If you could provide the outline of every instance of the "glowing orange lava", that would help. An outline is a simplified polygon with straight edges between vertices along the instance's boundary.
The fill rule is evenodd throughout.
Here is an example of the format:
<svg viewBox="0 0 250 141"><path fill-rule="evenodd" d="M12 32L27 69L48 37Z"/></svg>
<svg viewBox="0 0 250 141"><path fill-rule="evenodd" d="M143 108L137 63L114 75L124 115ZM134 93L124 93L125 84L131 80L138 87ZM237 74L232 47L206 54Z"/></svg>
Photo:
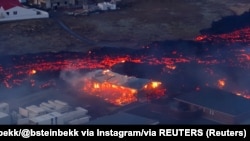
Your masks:
<svg viewBox="0 0 250 141"><path fill-rule="evenodd" d="M142 88L142 93L145 93L147 98L150 99L157 99L162 97L165 96L166 90L167 89L161 86L163 84L160 82L153 81L148 84L144 85L143 90Z"/></svg>
<svg viewBox="0 0 250 141"><path fill-rule="evenodd" d="M207 36L205 35L200 35L196 37L195 40L196 41L201 41L207 38Z"/></svg>
<svg viewBox="0 0 250 141"><path fill-rule="evenodd" d="M121 86L116 85L106 82L100 83L89 80L90 81L85 81L83 88L83 90L85 93L99 97L105 100L110 103L117 105L124 105L137 101L136 94L137 94L137 90Z"/></svg>
<svg viewBox="0 0 250 141"><path fill-rule="evenodd" d="M248 90L244 90L246 91L233 91L233 93L234 93L238 96L244 97L245 98L250 99L250 92L249 94Z"/></svg>
<svg viewBox="0 0 250 141"><path fill-rule="evenodd" d="M147 63L151 65L165 65L167 70L175 70L176 68L176 64L179 63L187 63L191 61L190 59L182 57L176 58L165 57L161 58L149 57L147 56L133 57L129 55L122 55L120 56L104 56L100 57L94 56L90 57L88 56L80 58L80 57L76 59L65 59L57 61L46 61L41 58L38 59L40 60L34 60L34 62L28 63L24 65L17 65L13 67L13 68L0 68L0 73L4 76L3 81L4 79L3 83L7 88L11 88L14 85L16 85L15 81L17 80L16 77L24 76L31 76L37 74L38 70L40 72L52 71L69 70L94 69L98 69L100 68L104 69L108 69L115 65L119 63L129 62L138 63ZM28 80L25 78L21 80L19 80L19 82Z"/></svg>
<svg viewBox="0 0 250 141"><path fill-rule="evenodd" d="M34 70L31 70L29 74L32 75L36 74L36 70L32 69Z"/></svg>
<svg viewBox="0 0 250 141"><path fill-rule="evenodd" d="M226 83L226 79L222 78L224 79L219 79L217 82L217 86L222 89L223 88L225 87Z"/></svg>
<svg viewBox="0 0 250 141"><path fill-rule="evenodd" d="M232 44L233 43L245 43L249 45L250 45L250 27L246 27L246 28L239 29L232 32L228 33L213 35L200 35L195 38L195 41L212 41L214 43L223 42Z"/></svg>
<svg viewBox="0 0 250 141"><path fill-rule="evenodd" d="M158 85L161 85L161 82L151 82L151 86L152 88L156 88L160 86Z"/></svg>

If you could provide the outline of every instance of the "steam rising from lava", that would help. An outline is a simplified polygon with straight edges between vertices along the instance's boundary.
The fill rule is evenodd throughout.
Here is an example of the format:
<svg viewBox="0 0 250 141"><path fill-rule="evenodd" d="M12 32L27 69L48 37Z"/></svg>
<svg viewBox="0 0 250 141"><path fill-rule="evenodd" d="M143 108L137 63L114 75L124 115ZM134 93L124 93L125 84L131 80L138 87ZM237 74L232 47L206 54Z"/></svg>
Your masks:
<svg viewBox="0 0 250 141"><path fill-rule="evenodd" d="M69 84L73 87L78 89L80 88L79 84L85 82L83 81L84 79L84 74L83 74L76 70L74 71L62 70L60 73L60 78Z"/></svg>

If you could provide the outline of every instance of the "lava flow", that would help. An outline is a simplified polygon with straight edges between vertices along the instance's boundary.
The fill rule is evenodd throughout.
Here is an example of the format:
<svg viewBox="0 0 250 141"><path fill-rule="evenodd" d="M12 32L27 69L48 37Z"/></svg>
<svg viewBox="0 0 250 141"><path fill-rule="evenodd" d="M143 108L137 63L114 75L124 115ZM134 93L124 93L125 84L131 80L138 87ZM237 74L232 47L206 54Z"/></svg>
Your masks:
<svg viewBox="0 0 250 141"><path fill-rule="evenodd" d="M201 35L196 37L195 40L200 42L204 42L219 43L224 43L229 45L237 43L245 44L250 45L250 27L248 27L234 31L230 33L219 34L215 35Z"/></svg>
<svg viewBox="0 0 250 141"><path fill-rule="evenodd" d="M46 57L40 60L41 59L37 60L32 59L33 62L24 64L17 65L0 70L1 73L3 78L3 83L4 83L6 87L10 88L26 80L31 77L31 76L41 72L55 71L66 70L72 70L91 69L106 68L108 69L115 65L119 63L129 62L140 63L147 63L151 65L164 65L172 70L176 69L175 68L175 63L182 63L189 62L189 59L185 58L168 58L166 57L162 58L146 57L148 56L134 57L129 55L111 56L99 56L101 57L87 55L89 56L76 56L79 58L74 59L68 58L70 59L66 59L60 60L60 58L64 58L64 56L60 56L56 57L53 61L46 61ZM53 58L53 54L50 54L52 55L47 57L49 57ZM25 63L29 60L24 60ZM21 78L22 76L22 79L18 79L19 77Z"/></svg>
<svg viewBox="0 0 250 141"><path fill-rule="evenodd" d="M143 85L144 89L136 89L108 82L100 82L92 80L85 81L82 90L96 95L100 97L101 93L105 93L101 97L111 99L112 102L122 104L136 101L135 95L140 91L149 88L160 95L166 94L157 87L159 83L164 86L175 86L178 90L184 86L194 85L194 90L200 90L204 86L216 87L242 96L246 98L250 97L248 93L249 89L248 86L250 77L248 73L250 69L250 27L246 27L229 33L214 35L199 35L190 45L188 41L174 44L167 41L163 44L150 45L146 48L138 49L125 49L121 48L115 53L113 48L104 48L92 50L87 53L64 52L58 53L50 53L32 54L20 56L8 56L8 61L0 61L0 77L2 81L2 87L11 88L21 85L28 82L33 87L37 86L41 88L47 87L52 85L56 85L52 78L42 83L37 83L37 77L48 76L56 72L65 71L86 70L90 71L98 69L112 69L119 64L133 63L138 66L142 64L148 66L147 68L139 67L124 68L123 72L130 70L135 70L132 74L142 75L151 80L155 80L158 82ZM161 67L160 71L154 72L155 67ZM242 45L235 46L235 43L242 43ZM6 60L4 57L0 60ZM147 90L145 93L151 90Z"/></svg>

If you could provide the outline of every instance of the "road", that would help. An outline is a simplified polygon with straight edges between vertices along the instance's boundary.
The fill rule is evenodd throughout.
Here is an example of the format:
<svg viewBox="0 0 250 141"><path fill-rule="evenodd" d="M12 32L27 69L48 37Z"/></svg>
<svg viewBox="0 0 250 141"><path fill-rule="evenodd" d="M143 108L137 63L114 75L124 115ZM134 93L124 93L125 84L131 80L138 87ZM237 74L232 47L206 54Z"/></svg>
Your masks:
<svg viewBox="0 0 250 141"><path fill-rule="evenodd" d="M51 18L57 22L61 28L65 30L66 32L74 37L79 40L89 45L96 45L96 42L85 37L83 37L78 34L72 30L60 19L60 15L64 13L60 11L61 12L57 11L59 12L55 11L51 11L53 12L49 12L50 16L50 18Z"/></svg>
<svg viewBox="0 0 250 141"><path fill-rule="evenodd" d="M140 45L139 44L139 43L129 41L107 41L95 42L95 41L82 36L78 34L69 28L60 18L63 13L64 15L63 11L61 11L55 12L53 11L49 13L51 18L64 30L69 34L75 38L81 41L86 44L91 46L104 47L125 47L134 48Z"/></svg>

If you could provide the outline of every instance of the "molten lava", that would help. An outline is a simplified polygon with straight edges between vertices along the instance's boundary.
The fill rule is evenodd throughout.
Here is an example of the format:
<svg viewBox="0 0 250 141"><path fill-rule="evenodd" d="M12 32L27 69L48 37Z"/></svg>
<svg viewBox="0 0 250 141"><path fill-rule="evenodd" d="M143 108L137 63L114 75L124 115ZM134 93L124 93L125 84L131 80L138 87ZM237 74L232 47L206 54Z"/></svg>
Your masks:
<svg viewBox="0 0 250 141"><path fill-rule="evenodd" d="M200 35L196 37L195 40L196 41L202 41L206 39L208 37L205 35Z"/></svg>
<svg viewBox="0 0 250 141"><path fill-rule="evenodd" d="M250 95L248 91L248 90L244 91L240 91L242 92L238 91L237 91L232 92L239 96L243 97L247 99L250 99Z"/></svg>
<svg viewBox="0 0 250 141"><path fill-rule="evenodd" d="M125 87L112 84L108 82L99 83L91 80L86 80L84 83L83 90L85 93L99 97L109 102L110 103L117 105L124 105L137 101L136 94L137 94L137 90Z"/></svg>
<svg viewBox="0 0 250 141"><path fill-rule="evenodd" d="M17 65L12 67L14 68L6 68L0 69L0 72L3 76L3 82L5 86L9 88L16 85L14 82L15 80L21 78L19 77L23 77L25 78L19 81L25 81L27 76L35 75L39 72L47 72L65 70L71 70L92 69L108 69L115 65L119 63L129 62L140 63L147 63L151 65L165 65L169 70L173 70L176 69L175 63L186 63L190 61L189 59L185 58L172 58L168 57L158 58L150 56L146 57L148 56L135 57L127 55L123 56L122 55L120 56L103 56L99 57L95 56L90 56L80 57L80 56L75 59L70 59L56 60L48 61L44 60L47 58L39 58L39 60L33 60L33 62L28 62L24 65ZM56 58L64 58L63 56L59 56Z"/></svg>
<svg viewBox="0 0 250 141"><path fill-rule="evenodd" d="M198 66L207 69L200 73L204 76L198 79L202 80L205 75L209 76L208 78L200 83L193 82L195 86L204 84L206 86L211 86L215 84L218 88L225 90L229 87L228 78L218 79L225 76L216 76L216 71L220 66L240 69L249 72L250 68L250 51L249 47L250 43L250 27L246 27L235 31L234 32L214 35L209 35L209 34L197 36L194 42L199 43L202 47L192 48L190 46L186 47L185 44L181 44L182 48L178 50L175 47L172 51L171 48L172 44L159 48L154 48L154 46L146 46L135 53L127 52L111 53L106 52L102 53L93 50L85 54L71 54L61 53L37 55L31 57L27 55L19 56L15 56L11 58L9 63L4 61L0 65L0 74L1 84L7 88L12 88L28 82L33 87L39 86L38 87L43 88L51 86L55 86L55 82L47 81L42 84L37 83L35 77L45 73L49 74L53 72L59 72L63 70L73 71L76 70L86 70L109 69L118 64L129 62L137 64L145 64L149 66L164 66L159 74L169 76L185 72L187 68L192 68L196 65L196 68L192 69L193 72L184 75L196 75ZM131 88L135 85L123 85L129 77L122 79L111 79L114 83L107 79L103 79L107 81L97 81L91 77L87 77L82 86L82 90L103 98L118 105L129 103L138 100L137 95L142 91L153 94L150 96L157 97L165 94L166 89L159 89L163 85L159 82L149 81L144 80L141 82L147 82L139 88ZM243 91L250 88L235 88L237 94L245 97L249 97L248 93ZM213 50L206 46L204 44L207 42L221 45L226 44L227 46L219 47ZM242 43L242 46L228 46L236 43ZM177 85L188 85L174 81ZM101 72L108 75L111 72ZM118 83L114 81L117 80L123 83ZM200 86L195 89L200 91ZM165 79L171 83L171 80ZM234 91L234 90L228 89L228 91ZM190 82L188 79L186 83ZM189 47L192 49L187 49ZM146 71L152 73L148 70Z"/></svg>
<svg viewBox="0 0 250 141"><path fill-rule="evenodd" d="M144 86L142 89L142 93L144 93L149 100L152 99L157 99L162 97L166 95L166 88L162 87L162 83L161 82L153 81L145 85Z"/></svg>
<svg viewBox="0 0 250 141"><path fill-rule="evenodd" d="M30 71L31 76L32 75L36 74L36 69L35 71L34 69Z"/></svg>
<svg viewBox="0 0 250 141"><path fill-rule="evenodd" d="M225 87L226 83L226 79L219 79L217 82L217 86L221 89Z"/></svg>
<svg viewBox="0 0 250 141"><path fill-rule="evenodd" d="M195 38L195 41L204 42L221 43L223 42L228 44L239 43L243 43L249 45L250 45L250 27L246 27L246 28L239 29L230 33L219 34L215 35L200 35Z"/></svg>

